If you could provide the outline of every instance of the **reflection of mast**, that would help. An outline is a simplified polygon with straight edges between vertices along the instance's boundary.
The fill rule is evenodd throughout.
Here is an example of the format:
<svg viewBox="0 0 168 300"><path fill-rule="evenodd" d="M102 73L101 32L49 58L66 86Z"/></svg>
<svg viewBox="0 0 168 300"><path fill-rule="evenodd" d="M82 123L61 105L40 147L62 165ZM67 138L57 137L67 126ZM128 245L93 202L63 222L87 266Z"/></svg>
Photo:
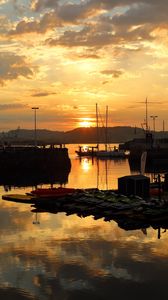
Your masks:
<svg viewBox="0 0 168 300"><path fill-rule="evenodd" d="M38 221L38 213L36 211L35 216L35 221L33 221L33 224L38 225L41 223Z"/></svg>
<svg viewBox="0 0 168 300"><path fill-rule="evenodd" d="M108 190L108 160L105 160L105 164L106 176L106 190Z"/></svg>
<svg viewBox="0 0 168 300"><path fill-rule="evenodd" d="M159 226L158 231L158 239L162 238L161 237L161 228Z"/></svg>
<svg viewBox="0 0 168 300"><path fill-rule="evenodd" d="M99 159L96 159L97 165L97 189L99 189Z"/></svg>
<svg viewBox="0 0 168 300"><path fill-rule="evenodd" d="M96 160L97 172L97 189L103 189L107 190L109 189L108 184L108 161L109 163L108 159L102 160L101 161L98 157Z"/></svg>

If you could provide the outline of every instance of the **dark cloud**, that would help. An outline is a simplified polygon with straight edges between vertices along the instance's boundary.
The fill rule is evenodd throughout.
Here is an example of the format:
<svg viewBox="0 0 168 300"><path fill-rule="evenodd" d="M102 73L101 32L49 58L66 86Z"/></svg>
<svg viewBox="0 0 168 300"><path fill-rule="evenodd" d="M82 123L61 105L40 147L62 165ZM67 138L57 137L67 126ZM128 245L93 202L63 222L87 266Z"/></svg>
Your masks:
<svg viewBox="0 0 168 300"><path fill-rule="evenodd" d="M123 71L119 70L104 70L100 72L105 75L109 75L113 77L113 78L117 78L121 76L123 73Z"/></svg>
<svg viewBox="0 0 168 300"><path fill-rule="evenodd" d="M36 1L36 7L40 7L55 8L56 17L65 22L74 22L80 19L86 19L95 15L101 15L105 12L109 12L115 8L123 8L127 7L126 13L121 13L117 16L122 16L126 14L126 16L131 17L130 22L135 24L140 19L146 23L155 21L160 22L167 21L166 14L168 9L167 0L160 1L154 0L155 1L149 0L146 1L142 0L99 0L92 0L83 2L83 1L77 4L72 2L66 3L62 5L57 3L60 1L48 0Z"/></svg>
<svg viewBox="0 0 168 300"><path fill-rule="evenodd" d="M53 36L46 40L46 44L52 46L79 47L95 47L100 48L109 45L117 45L135 42L140 43L141 41L155 39L152 34L155 29L166 28L168 27L168 23L167 19L168 9L167 0L159 1L145 0L100 0L80 1L79 3L69 2L61 4L61 1L47 0L34 0L32 3L33 10L38 12L44 9L44 14L36 19L25 19L18 22L13 30L8 33L11 35L19 35L34 32L43 34L49 30L53 30ZM57 30L55 38L54 30L63 27L60 34ZM117 8L118 10L115 14L111 14L112 10Z"/></svg>
<svg viewBox="0 0 168 300"><path fill-rule="evenodd" d="M19 35L27 33L34 33L32 32L39 33L44 33L51 29L52 29L57 26L59 26L59 24L54 15L54 19L53 17L53 13L47 13L41 18L40 22L39 20L27 21L23 20L18 23L15 28L9 31L9 35Z"/></svg>
<svg viewBox="0 0 168 300"><path fill-rule="evenodd" d="M33 32L38 32L38 31L42 32L42 28L40 28L39 24L40 23L36 21L32 21L28 22L24 20L22 21L17 24L15 29L10 31L9 34L9 35L20 34L28 33Z"/></svg>
<svg viewBox="0 0 168 300"><path fill-rule="evenodd" d="M89 53L91 54L87 53L83 53L83 54L78 55L78 58L92 59L100 59L101 57L97 54Z"/></svg>
<svg viewBox="0 0 168 300"><path fill-rule="evenodd" d="M161 27L166 24L168 25L167 18L168 9L168 5L167 1L162 1L161 4L155 2L149 1L145 1L147 2L143 2L138 5L134 5L129 8L124 14L116 15L113 18L113 24L117 25L118 26L124 26L128 27L141 25L141 26L145 27L145 25L149 26L149 25L153 28L157 27Z"/></svg>
<svg viewBox="0 0 168 300"><path fill-rule="evenodd" d="M103 81L102 84L104 85L110 82L108 81Z"/></svg>
<svg viewBox="0 0 168 300"><path fill-rule="evenodd" d="M59 45L67 47L94 47L101 48L108 45L116 46L122 45L126 43L132 42L136 42L138 43L143 40L151 40L155 37L151 37L150 33L153 29L153 26L147 25L149 26L142 26L138 27L126 26L120 24L119 26L113 22L114 18L107 16L102 16L93 24L92 22L88 23L81 28L83 29L73 30L69 30L65 31L60 37L56 38L51 38L46 40L46 43L51 46L59 46Z"/></svg>
<svg viewBox="0 0 168 300"><path fill-rule="evenodd" d="M64 21L65 22L73 22L80 19L84 19L89 17L95 14L96 10L97 9L93 6L89 6L89 3L87 6L87 3L75 4L70 3L68 4L67 4L60 6L57 12L58 13L58 17Z"/></svg>
<svg viewBox="0 0 168 300"><path fill-rule="evenodd" d="M57 8L58 6L58 4L59 0L32 0L31 2L31 6L33 10L37 12L43 10L41 9L50 8Z"/></svg>
<svg viewBox="0 0 168 300"><path fill-rule="evenodd" d="M51 38L46 40L46 43L51 46L56 46L60 45L70 47L82 46L83 47L102 47L110 44L115 43L116 37L110 32L103 31L99 31L97 30L97 26L87 25L82 30L78 31L74 31L68 30L70 31L65 31L63 35L60 38L56 39Z"/></svg>
<svg viewBox="0 0 168 300"><path fill-rule="evenodd" d="M8 81L16 79L21 76L27 78L32 78L33 74L34 75L36 68L27 62L25 57L23 56L19 56L15 54L8 52L0 52L0 59L1 63L0 70L0 85L4 85L6 81Z"/></svg>
<svg viewBox="0 0 168 300"><path fill-rule="evenodd" d="M44 97L57 94L58 93L50 92L38 92L34 93L30 96L35 97Z"/></svg>

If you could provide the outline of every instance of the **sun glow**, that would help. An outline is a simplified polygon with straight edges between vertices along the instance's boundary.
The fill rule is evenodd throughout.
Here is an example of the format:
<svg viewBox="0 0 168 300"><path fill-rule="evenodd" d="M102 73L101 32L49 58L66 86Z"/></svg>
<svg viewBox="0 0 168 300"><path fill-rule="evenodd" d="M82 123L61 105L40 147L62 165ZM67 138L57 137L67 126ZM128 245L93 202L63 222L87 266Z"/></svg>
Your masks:
<svg viewBox="0 0 168 300"><path fill-rule="evenodd" d="M80 119L80 121L78 123L79 127L83 127L88 128L92 126L92 122L91 118L84 118Z"/></svg>
<svg viewBox="0 0 168 300"><path fill-rule="evenodd" d="M91 166L90 165L90 160L89 162L88 158L84 158L82 161L82 169L84 172L88 172L89 171Z"/></svg>

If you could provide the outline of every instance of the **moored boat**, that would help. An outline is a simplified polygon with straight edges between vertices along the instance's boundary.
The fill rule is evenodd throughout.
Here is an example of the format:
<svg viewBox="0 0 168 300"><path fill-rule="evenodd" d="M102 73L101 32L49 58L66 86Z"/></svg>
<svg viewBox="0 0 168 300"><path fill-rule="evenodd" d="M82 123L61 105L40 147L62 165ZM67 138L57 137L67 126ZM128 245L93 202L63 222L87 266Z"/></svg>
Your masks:
<svg viewBox="0 0 168 300"><path fill-rule="evenodd" d="M113 147L109 144L108 139L108 123L107 125L108 119L108 106L106 106L106 115L105 122L106 120L106 125L104 128L104 124L102 128L104 132L103 136L104 136L103 140L105 141L101 142L104 144L104 149L101 149L100 146L100 134L99 129L100 129L99 125L98 110L98 106L96 103L96 120L97 138L96 136L97 141L97 145L95 146L79 146L79 150L75 151L79 157L83 156L87 156L105 159L111 159L120 158L118 159L126 158L128 155L124 149L119 149L119 147L113 146Z"/></svg>
<svg viewBox="0 0 168 300"><path fill-rule="evenodd" d="M101 150L97 151L96 156L99 158L126 158L126 156L127 156L125 151L123 150L121 150L114 146L114 148L112 149L110 148L105 150Z"/></svg>
<svg viewBox="0 0 168 300"><path fill-rule="evenodd" d="M78 190L74 188L59 187L57 188L50 187L52 188L38 188L34 190L33 190L29 193L27 194L31 196L50 198L51 197L57 198L58 196L59 198L62 197L69 195L75 194L74 193Z"/></svg>
<svg viewBox="0 0 168 300"><path fill-rule="evenodd" d="M75 151L78 156L80 157L87 156L91 157L95 157L97 153L98 146L79 146L79 149Z"/></svg>

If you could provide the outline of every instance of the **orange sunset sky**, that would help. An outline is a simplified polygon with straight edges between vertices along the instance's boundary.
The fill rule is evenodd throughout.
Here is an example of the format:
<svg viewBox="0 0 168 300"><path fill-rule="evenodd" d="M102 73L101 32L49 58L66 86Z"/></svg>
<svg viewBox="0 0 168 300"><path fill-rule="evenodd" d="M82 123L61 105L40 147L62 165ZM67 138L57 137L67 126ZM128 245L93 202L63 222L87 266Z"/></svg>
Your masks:
<svg viewBox="0 0 168 300"><path fill-rule="evenodd" d="M67 131L80 126L95 126L95 104L98 103L99 109L103 115L107 105L109 110L109 126L115 126L128 125L141 127L145 117L145 99L148 98L149 122L152 129L152 119L149 115L157 115L156 130L162 130L163 119L168 131L168 14L168 0L162 0L73 0L69 1L63 0L0 0L0 82L1 86L0 109L0 131L5 131L19 127L29 129L33 128L33 106L39 107L37 114L37 128L42 128Z"/></svg>

